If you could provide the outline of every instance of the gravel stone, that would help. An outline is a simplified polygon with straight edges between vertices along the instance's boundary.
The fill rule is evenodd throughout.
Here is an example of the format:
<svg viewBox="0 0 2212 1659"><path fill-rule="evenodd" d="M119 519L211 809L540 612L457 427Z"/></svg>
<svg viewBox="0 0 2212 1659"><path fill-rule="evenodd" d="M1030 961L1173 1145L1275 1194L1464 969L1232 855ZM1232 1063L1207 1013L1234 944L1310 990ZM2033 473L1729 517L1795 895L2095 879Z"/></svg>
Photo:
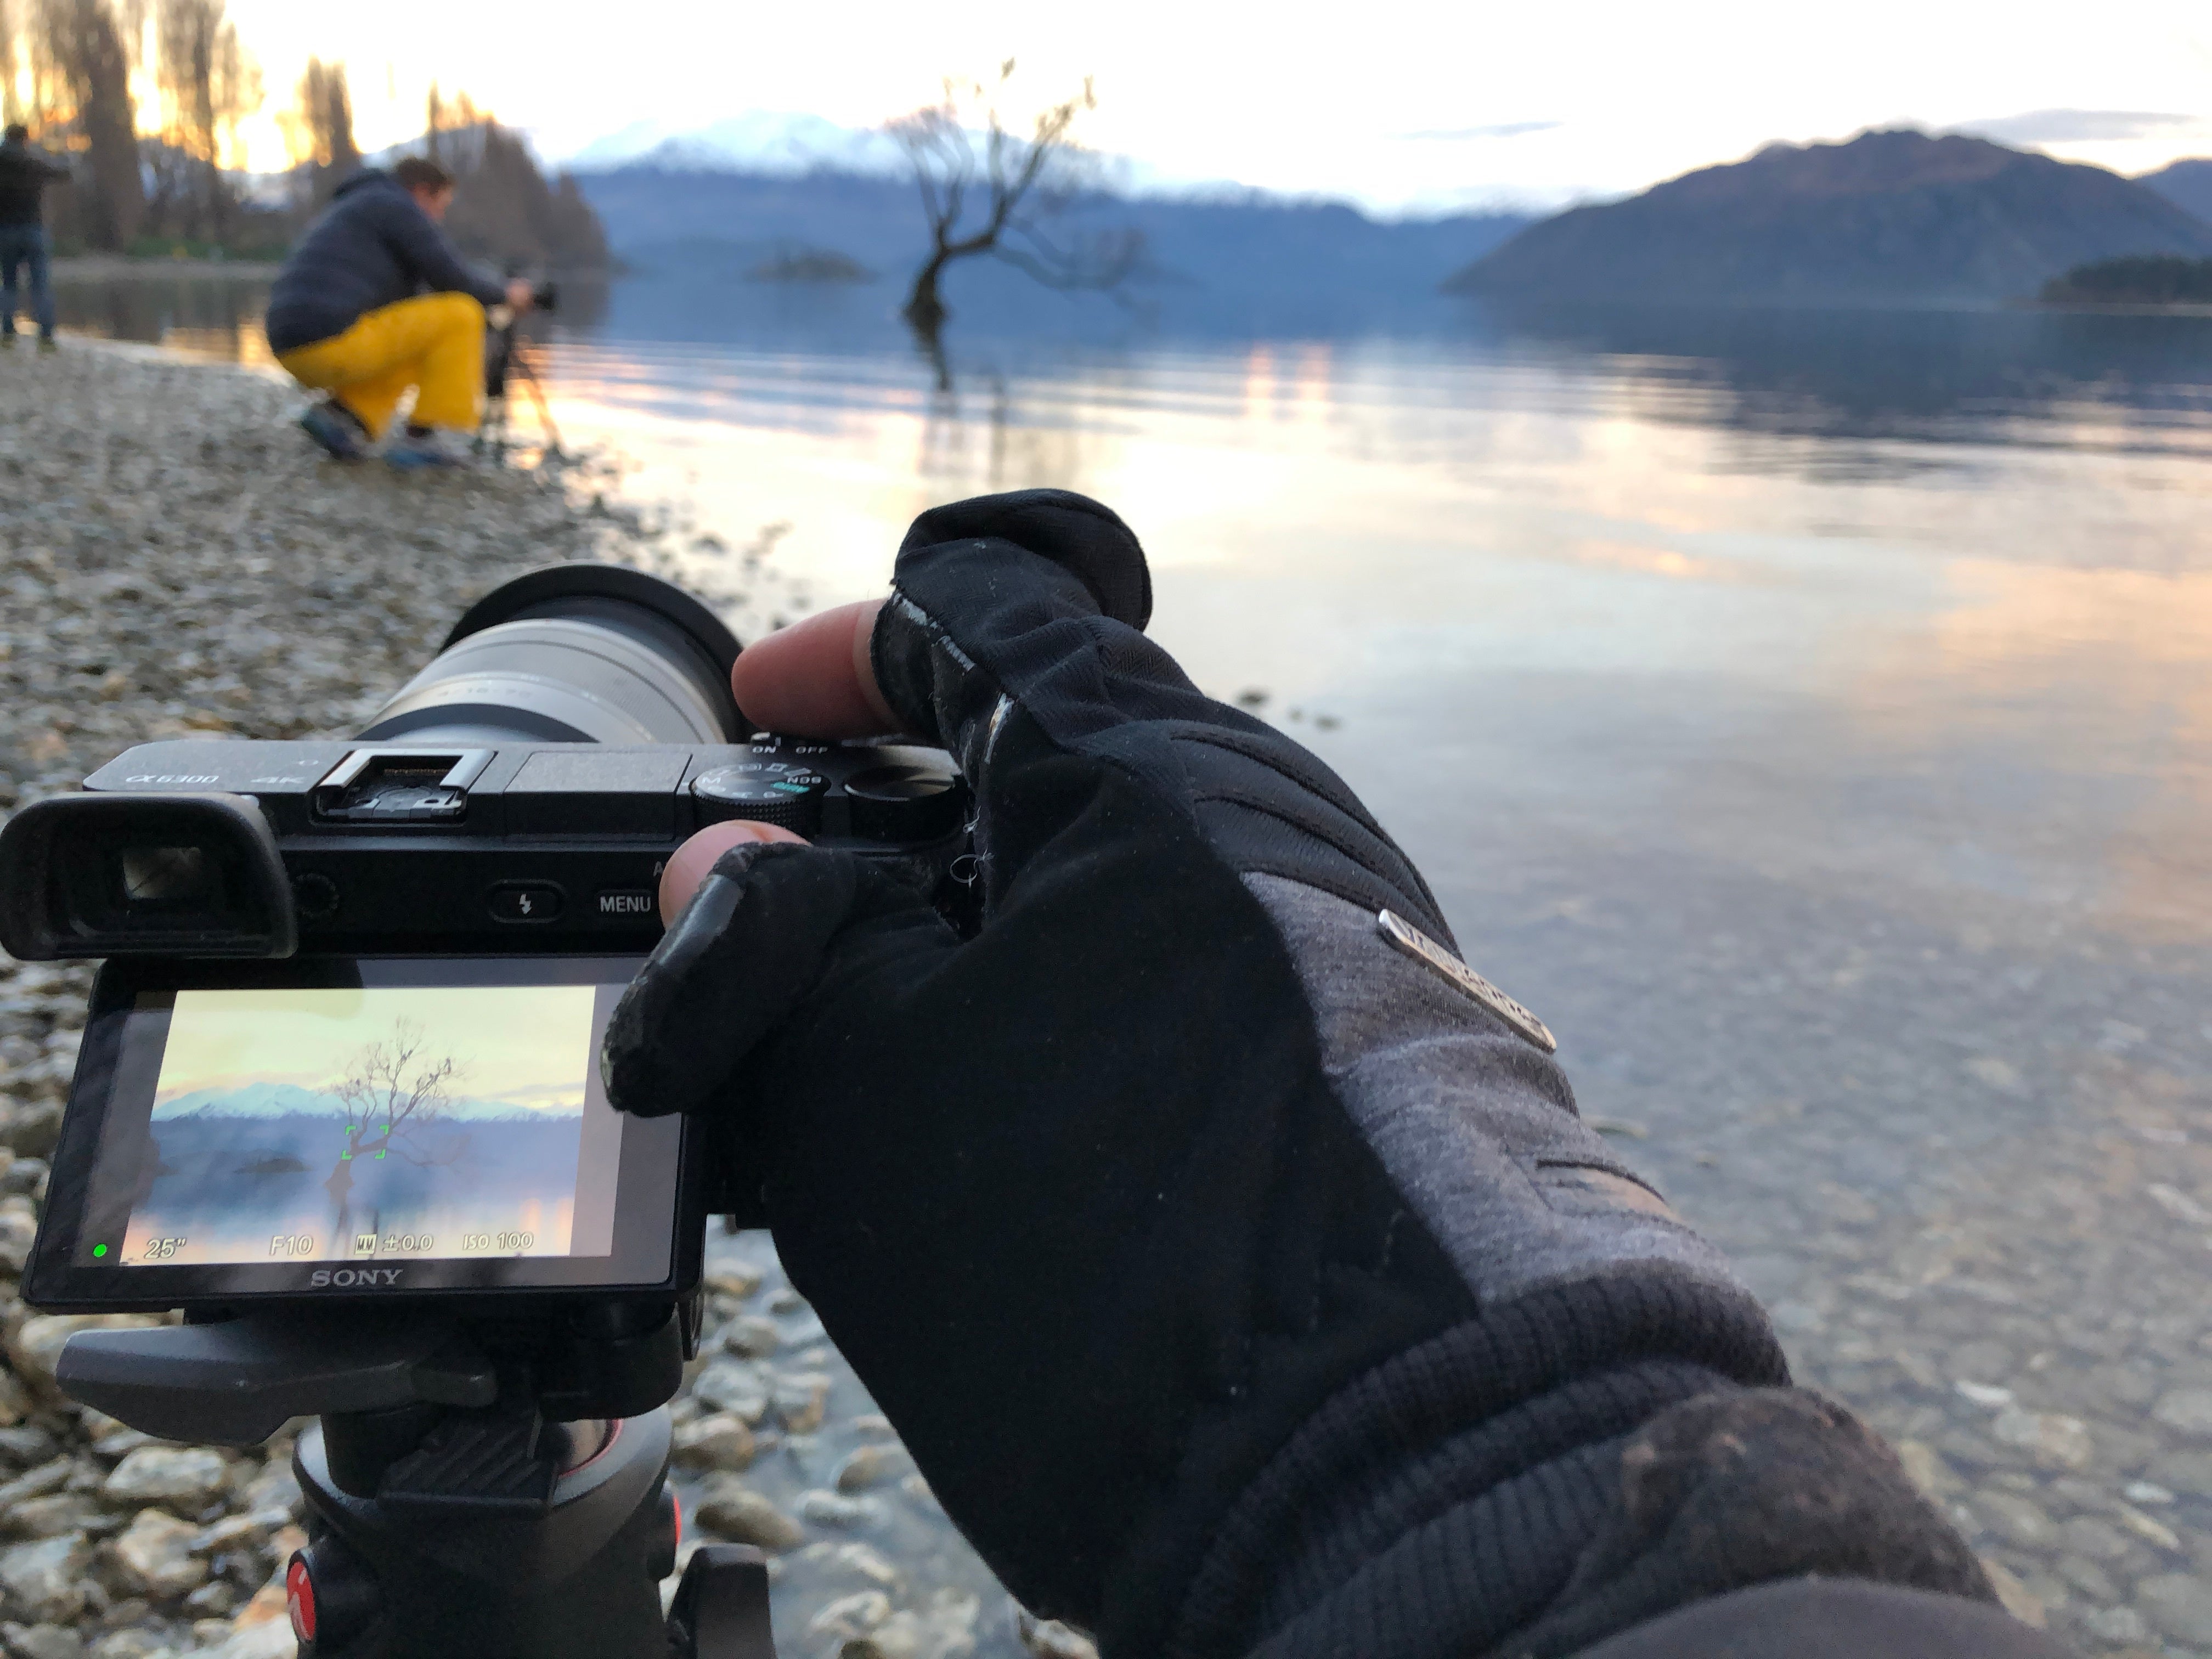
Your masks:
<svg viewBox="0 0 2212 1659"><path fill-rule="evenodd" d="M867 1590L843 1596L823 1606L808 1623L807 1634L817 1638L827 1637L850 1643L864 1637L890 1619L893 1610L890 1598L879 1590Z"/></svg>
<svg viewBox="0 0 2212 1659"><path fill-rule="evenodd" d="M210 1448L158 1445L144 1446L129 1454L108 1476L101 1490L106 1499L119 1506L163 1504L195 1512L204 1508L228 1486L229 1468L222 1455Z"/></svg>
<svg viewBox="0 0 2212 1659"><path fill-rule="evenodd" d="M18 1545L0 1553L0 1588L4 1588L11 1605L27 1612L39 1622L62 1622L74 1619L87 1603L87 1591L82 1579L94 1558L93 1546L84 1533L71 1533L59 1537Z"/></svg>
<svg viewBox="0 0 2212 1659"><path fill-rule="evenodd" d="M787 1372L776 1375L774 1381L773 1402L779 1419L788 1432L798 1435L811 1433L823 1423L834 1379L820 1372Z"/></svg>
<svg viewBox="0 0 2212 1659"><path fill-rule="evenodd" d="M15 1504L0 1513L0 1521L13 1535L26 1538L46 1538L94 1527L102 1517L99 1507L85 1495L76 1492L61 1492Z"/></svg>
<svg viewBox="0 0 2212 1659"><path fill-rule="evenodd" d="M201 1529L158 1509L141 1510L111 1547L119 1576L127 1588L156 1601L173 1600L191 1591L208 1581L209 1564L191 1553L191 1547Z"/></svg>
<svg viewBox="0 0 2212 1659"><path fill-rule="evenodd" d="M1091 1640L1057 1621L1040 1620L1025 1609L1014 1603L1013 1614L1017 1635L1024 1648L1036 1659L1097 1659L1097 1649Z"/></svg>
<svg viewBox="0 0 2212 1659"><path fill-rule="evenodd" d="M10 1659L82 1659L86 1650L82 1638L73 1628L50 1623L27 1626L11 1622L0 1626L0 1643L3 1643Z"/></svg>

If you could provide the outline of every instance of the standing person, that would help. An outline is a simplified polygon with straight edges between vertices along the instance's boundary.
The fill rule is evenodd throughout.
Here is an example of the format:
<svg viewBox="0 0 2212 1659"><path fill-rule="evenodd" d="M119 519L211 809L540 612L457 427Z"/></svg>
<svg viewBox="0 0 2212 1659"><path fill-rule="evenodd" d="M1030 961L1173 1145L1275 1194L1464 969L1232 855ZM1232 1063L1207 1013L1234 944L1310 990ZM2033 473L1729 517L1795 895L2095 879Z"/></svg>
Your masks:
<svg viewBox="0 0 2212 1659"><path fill-rule="evenodd" d="M69 179L70 172L29 147L27 126L11 123L0 136L0 345L13 347L16 334L17 276L19 266L27 264L31 302L43 349L54 349L55 313L50 283L49 250L42 217L41 194L47 185Z"/></svg>
<svg viewBox="0 0 2212 1659"><path fill-rule="evenodd" d="M302 386L330 394L301 416L301 426L336 459L361 459L383 434L405 392L417 395L405 433L386 449L386 460L400 470L465 465L460 437L476 428L483 410L485 307L504 303L520 313L532 304L530 283L495 280L471 270L439 226L454 195L454 179L434 161L410 156L387 171L368 169L346 181L289 258L273 285L264 328L278 362Z"/></svg>

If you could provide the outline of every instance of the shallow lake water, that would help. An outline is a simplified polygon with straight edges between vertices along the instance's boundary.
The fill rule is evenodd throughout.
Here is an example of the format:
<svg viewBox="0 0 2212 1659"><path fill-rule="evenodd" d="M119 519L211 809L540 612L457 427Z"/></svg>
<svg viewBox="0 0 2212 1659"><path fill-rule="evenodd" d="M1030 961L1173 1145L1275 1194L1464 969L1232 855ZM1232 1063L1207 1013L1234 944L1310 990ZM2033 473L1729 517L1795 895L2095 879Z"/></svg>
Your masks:
<svg viewBox="0 0 2212 1659"><path fill-rule="evenodd" d="M624 284L554 332L542 361L564 437L614 444L638 462L633 493L687 501L701 530L737 546L781 524L773 558L819 605L879 591L906 522L933 501L1042 483L1097 495L1128 519L1154 560L1157 634L1208 691L1247 698L1336 766L1428 872L1469 960L1553 1027L1586 1114L1735 1255L1774 1310L1801 1376L1866 1413L2003 1575L2012 1601L2089 1651L2212 1653L2212 319L2003 313L1496 317L1440 310L1393 334L1280 341L1194 339L1088 325L1072 343L951 330L941 368L885 322L886 291L731 301L650 279ZM197 320L188 349L252 356L251 331ZM981 1651L1016 1651L987 1608ZM831 1414L865 1405L841 1370ZM791 1651L819 1648L794 1607Z"/></svg>

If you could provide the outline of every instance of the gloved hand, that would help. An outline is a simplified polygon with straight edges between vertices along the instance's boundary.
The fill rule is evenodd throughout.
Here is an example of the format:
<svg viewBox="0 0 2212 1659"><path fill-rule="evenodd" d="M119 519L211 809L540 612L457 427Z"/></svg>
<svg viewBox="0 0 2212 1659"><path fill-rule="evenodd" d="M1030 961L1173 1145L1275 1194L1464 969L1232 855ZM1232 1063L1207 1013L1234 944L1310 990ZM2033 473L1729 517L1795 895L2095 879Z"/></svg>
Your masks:
<svg viewBox="0 0 2212 1659"><path fill-rule="evenodd" d="M1266 724L1204 697L1142 633L1151 601L1142 550L1115 514L1079 495L1035 490L931 510L906 538L887 605L822 617L739 659L738 699L757 720L820 737L900 728L951 750L975 790L986 921L963 943L908 889L855 857L728 827L672 862L674 887L698 886L615 1016L604 1063L611 1100L628 1112L707 1115L748 1174L792 1279L897 1427L946 1511L1030 1608L1100 1632L1108 1654L1564 1651L1716 1589L1816 1571L1986 1597L1978 1568L1863 1430L1791 1393L1768 1324L1723 1261L1586 1127L1540 1035L1453 960L1450 931L1410 862L1328 768ZM1826 1534L1717 1547L1716 1492L1773 1530L1737 1455L1748 1443L1828 1471ZM1687 1565L1652 1566L1689 1536Z"/></svg>

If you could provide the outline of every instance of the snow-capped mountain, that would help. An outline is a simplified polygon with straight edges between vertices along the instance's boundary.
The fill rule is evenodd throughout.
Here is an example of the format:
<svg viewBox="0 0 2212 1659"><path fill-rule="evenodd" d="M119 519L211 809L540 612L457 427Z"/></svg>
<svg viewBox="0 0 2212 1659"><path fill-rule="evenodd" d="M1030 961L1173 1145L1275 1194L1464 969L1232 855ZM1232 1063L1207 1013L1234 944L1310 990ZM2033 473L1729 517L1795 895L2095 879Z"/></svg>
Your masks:
<svg viewBox="0 0 2212 1659"><path fill-rule="evenodd" d="M272 1119L297 1116L342 1116L342 1103L327 1093L292 1084L263 1081L234 1087L216 1085L175 1097L156 1107L158 1120L229 1118ZM580 1115L580 1105L533 1108L509 1101L470 1097L454 1100L440 1110L440 1120L449 1122L540 1121Z"/></svg>
<svg viewBox="0 0 2212 1659"><path fill-rule="evenodd" d="M560 160L564 167L580 173L603 172L626 167L648 167L665 172L736 172L793 177L825 167L864 173L902 173L905 161L896 144L881 130L848 128L816 115L761 111L725 118L702 127L681 129L653 118L635 122Z"/></svg>

